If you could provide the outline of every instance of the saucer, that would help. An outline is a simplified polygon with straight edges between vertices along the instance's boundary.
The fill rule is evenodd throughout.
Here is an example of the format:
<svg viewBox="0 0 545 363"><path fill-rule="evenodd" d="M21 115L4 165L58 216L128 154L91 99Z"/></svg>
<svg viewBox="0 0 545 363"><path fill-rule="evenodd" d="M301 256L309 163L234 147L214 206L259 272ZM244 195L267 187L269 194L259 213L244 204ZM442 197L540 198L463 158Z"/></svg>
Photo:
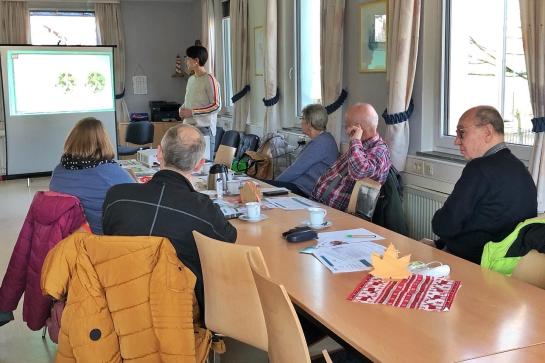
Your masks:
<svg viewBox="0 0 545 363"><path fill-rule="evenodd" d="M240 219L244 221L251 222L259 222L268 219L268 217L266 215L262 214L259 215L261 216L257 219L250 219L245 215L240 215L239 218Z"/></svg>
<svg viewBox="0 0 545 363"><path fill-rule="evenodd" d="M311 226L309 220L306 220L302 222L302 224L311 228L317 230L323 229L332 226L332 222L328 220L324 221L324 223L320 225L316 226L312 225Z"/></svg>

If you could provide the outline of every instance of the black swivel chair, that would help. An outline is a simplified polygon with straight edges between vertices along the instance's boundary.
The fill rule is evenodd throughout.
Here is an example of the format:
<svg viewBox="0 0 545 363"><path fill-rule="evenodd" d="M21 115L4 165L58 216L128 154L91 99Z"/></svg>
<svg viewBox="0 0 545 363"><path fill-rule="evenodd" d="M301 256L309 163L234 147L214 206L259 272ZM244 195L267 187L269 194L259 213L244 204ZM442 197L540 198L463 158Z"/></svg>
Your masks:
<svg viewBox="0 0 545 363"><path fill-rule="evenodd" d="M215 139L215 143L214 152L218 152L217 151L221 143L222 138L225 132L223 128L224 127L217 126L216 129Z"/></svg>
<svg viewBox="0 0 545 363"><path fill-rule="evenodd" d="M238 148L240 141L240 136L239 132L233 130L229 130L224 133L221 140L220 144L228 146L233 147L236 149Z"/></svg>
<svg viewBox="0 0 545 363"><path fill-rule="evenodd" d="M154 126L151 122L145 121L141 121L137 122L130 122L127 127L125 140L130 143L138 145L145 145L153 143L154 131ZM136 154L140 150L150 148L148 147L138 147L126 146L118 145L118 155L123 156Z"/></svg>
<svg viewBox="0 0 545 363"><path fill-rule="evenodd" d="M259 144L260 139L259 136L252 134L242 134L239 146L235 155L236 160L237 159L241 159L244 155L246 151L257 151Z"/></svg>

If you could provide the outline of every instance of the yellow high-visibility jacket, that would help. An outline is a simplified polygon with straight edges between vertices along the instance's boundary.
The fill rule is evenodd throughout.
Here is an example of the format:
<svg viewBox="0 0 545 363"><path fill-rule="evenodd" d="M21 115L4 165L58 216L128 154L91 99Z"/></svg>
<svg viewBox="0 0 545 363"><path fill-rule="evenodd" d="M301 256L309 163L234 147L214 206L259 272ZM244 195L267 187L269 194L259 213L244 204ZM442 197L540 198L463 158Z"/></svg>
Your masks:
<svg viewBox="0 0 545 363"><path fill-rule="evenodd" d="M67 298L62 317L56 362L195 362L195 340L193 319L195 275L181 263L168 239L160 237L101 236L78 232L61 241L48 255L42 269L41 284L43 293L60 300Z"/></svg>

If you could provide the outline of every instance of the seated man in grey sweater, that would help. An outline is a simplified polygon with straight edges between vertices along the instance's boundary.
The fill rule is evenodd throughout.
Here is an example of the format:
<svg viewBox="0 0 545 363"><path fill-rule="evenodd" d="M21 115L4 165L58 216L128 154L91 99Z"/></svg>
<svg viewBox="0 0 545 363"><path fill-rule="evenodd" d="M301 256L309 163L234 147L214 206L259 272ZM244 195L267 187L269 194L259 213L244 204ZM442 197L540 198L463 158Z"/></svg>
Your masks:
<svg viewBox="0 0 545 363"><path fill-rule="evenodd" d="M301 125L304 134L308 136L311 140L303 149L293 164L289 167L273 181L268 181L270 184L281 187L286 187L295 193L306 197L310 195L317 180L336 160L338 156L338 148L335 140L329 132L325 131L328 119L327 111L322 105L316 104L312 104L306 106L302 111L302 121Z"/></svg>

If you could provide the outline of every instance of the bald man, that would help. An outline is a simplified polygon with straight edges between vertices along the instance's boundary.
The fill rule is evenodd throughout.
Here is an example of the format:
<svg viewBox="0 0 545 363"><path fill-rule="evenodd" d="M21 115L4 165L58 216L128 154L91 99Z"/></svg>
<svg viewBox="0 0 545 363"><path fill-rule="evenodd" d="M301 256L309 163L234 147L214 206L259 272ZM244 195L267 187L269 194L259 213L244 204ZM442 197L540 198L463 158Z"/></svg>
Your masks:
<svg viewBox="0 0 545 363"><path fill-rule="evenodd" d="M103 230L105 235L148 236L168 237L175 248L178 257L197 277L195 288L196 296L201 309L201 318L203 318L204 296L201 265L192 232L194 230L218 240L232 242L236 241L237 231L225 218L218 206L212 203L209 197L196 191L190 181L190 174L201 169L204 160L205 141L200 131L192 125L179 125L169 129L165 134L158 149L158 157L161 170L156 173L150 181L144 184L120 184L108 191L103 206Z"/></svg>
<svg viewBox="0 0 545 363"><path fill-rule="evenodd" d="M345 130L350 142L348 151L339 157L335 163L319 178L312 192L312 199L316 200L332 207L343 211L347 208L352 191L356 181L365 178L370 178L382 184L386 181L391 164L388 147L377 132L378 115L372 105L364 103L357 103L348 109L345 116L346 122Z"/></svg>
<svg viewBox="0 0 545 363"><path fill-rule="evenodd" d="M537 192L532 178L524 164L511 153L504 142L504 122L498 111L490 106L477 106L466 111L461 117L457 125L455 143L460 149L461 153L468 162L465 167L451 194L443 206L434 215L432 225L434 233L441 238L434 243L440 248L445 248L450 252L469 261L480 263L484 245L489 241L502 241L521 221L537 216Z"/></svg>

